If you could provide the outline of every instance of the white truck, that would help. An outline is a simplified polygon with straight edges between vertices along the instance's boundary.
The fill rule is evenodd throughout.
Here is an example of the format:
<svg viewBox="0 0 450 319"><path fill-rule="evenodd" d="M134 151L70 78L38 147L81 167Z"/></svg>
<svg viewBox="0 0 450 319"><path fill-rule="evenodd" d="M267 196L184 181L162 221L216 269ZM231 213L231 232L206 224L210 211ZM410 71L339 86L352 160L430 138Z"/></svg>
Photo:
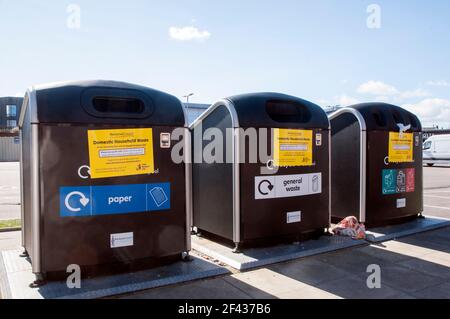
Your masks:
<svg viewBox="0 0 450 319"><path fill-rule="evenodd" d="M432 136L425 141L423 145L423 163L429 166L432 166L436 164L450 164L450 135L436 135Z"/></svg>

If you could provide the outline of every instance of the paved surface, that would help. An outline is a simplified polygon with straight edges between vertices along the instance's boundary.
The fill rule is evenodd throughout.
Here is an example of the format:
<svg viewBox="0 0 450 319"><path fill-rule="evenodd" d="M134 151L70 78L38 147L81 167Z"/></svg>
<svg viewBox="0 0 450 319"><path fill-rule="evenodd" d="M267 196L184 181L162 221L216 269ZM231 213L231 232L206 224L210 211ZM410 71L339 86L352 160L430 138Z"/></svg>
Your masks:
<svg viewBox="0 0 450 319"><path fill-rule="evenodd" d="M20 257L23 249L0 251L0 291L3 297L10 299L94 299L103 298L170 285L228 274L229 270L203 258L194 255L192 261L187 263L180 262L140 271L118 274L111 276L94 277L82 280L81 289L70 289L64 280L49 282L37 290L29 286L35 279L30 264L26 258Z"/></svg>
<svg viewBox="0 0 450 319"><path fill-rule="evenodd" d="M339 251L270 266L247 272L242 272L211 279L197 281L186 284L153 289L121 297L125 298L176 298L185 299L194 298L199 299L222 298L293 298L450 298L450 227L387 242ZM425 213L429 215L450 218L450 167L425 168ZM0 167L0 174L6 181L1 184L10 187L6 189L9 198L17 198L17 183L18 165L14 173L14 165L9 166L10 170L2 168L3 163ZM368 289L366 283L367 277L366 268L373 263L381 267L381 289ZM11 233L0 233L0 250L14 249L20 246L20 231ZM0 203L6 201L0 198Z"/></svg>
<svg viewBox="0 0 450 319"><path fill-rule="evenodd" d="M166 298L182 299L237 298L287 298L294 299L327 298L399 298L403 299L416 298L450 298L450 227L419 234L397 240L334 252L274 265L247 272L242 272L214 279L204 280L182 285L155 289L122 297L123 298L161 299ZM425 214L446 218L450 218L450 167L440 167L424 168ZM367 267L372 264L380 265L381 271L381 289L369 289L366 283L368 274L366 273Z"/></svg>
<svg viewBox="0 0 450 319"><path fill-rule="evenodd" d="M450 188L440 188L442 189L425 190L424 195L424 215L431 215L439 217L450 218ZM450 175L448 178L450 179Z"/></svg>
<svg viewBox="0 0 450 319"><path fill-rule="evenodd" d="M0 174L1 178L0 183L0 220L15 219L20 219L20 174L19 163L0 163Z"/></svg>
<svg viewBox="0 0 450 319"><path fill-rule="evenodd" d="M323 236L317 240L310 240L293 244L276 245L271 247L265 247L245 249L245 254L237 254L233 253L233 248L225 245L220 244L207 238L200 238L196 236L192 236L192 249L201 254L206 255L235 269L241 271L253 269L277 263L284 262L301 258L352 247L361 246L367 243L363 240L354 240L348 237L334 236Z"/></svg>
<svg viewBox="0 0 450 319"><path fill-rule="evenodd" d="M441 166L428 167L424 167L424 188L427 189L450 188L450 165L439 165Z"/></svg>
<svg viewBox="0 0 450 319"><path fill-rule="evenodd" d="M21 244L21 234L20 230L15 232L8 232L0 233L0 251L17 249Z"/></svg>
<svg viewBox="0 0 450 319"><path fill-rule="evenodd" d="M121 297L124 298L160 298L201 299L224 298L238 299L265 298L423 298L450 298L450 227L375 245L371 245L329 253L241 273L205 280L196 281L191 283L154 289ZM367 276L366 269L369 264L378 264L381 268L381 289L369 289L366 284ZM10 233L0 233L0 250L18 248L20 241L20 231Z"/></svg>
<svg viewBox="0 0 450 319"><path fill-rule="evenodd" d="M446 228L380 244L334 252L244 272L208 280L204 280L182 285L155 289L122 297L122 298L163 299L169 298L180 299L241 298L287 298L291 299L316 298L409 298L450 298L450 229ZM366 283L368 275L366 266L373 264L381 266L381 289L369 289Z"/></svg>

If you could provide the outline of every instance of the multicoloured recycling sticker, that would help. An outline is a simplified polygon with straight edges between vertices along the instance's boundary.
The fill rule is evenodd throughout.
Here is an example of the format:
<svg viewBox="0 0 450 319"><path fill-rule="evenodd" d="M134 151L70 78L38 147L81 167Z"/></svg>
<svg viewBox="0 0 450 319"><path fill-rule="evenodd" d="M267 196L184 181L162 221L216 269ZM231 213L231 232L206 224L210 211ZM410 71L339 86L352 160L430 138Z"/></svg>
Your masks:
<svg viewBox="0 0 450 319"><path fill-rule="evenodd" d="M386 169L382 171L382 191L383 195L388 195L406 193L410 193L415 191L415 168L409 168L407 169L398 169L400 170L392 169Z"/></svg>

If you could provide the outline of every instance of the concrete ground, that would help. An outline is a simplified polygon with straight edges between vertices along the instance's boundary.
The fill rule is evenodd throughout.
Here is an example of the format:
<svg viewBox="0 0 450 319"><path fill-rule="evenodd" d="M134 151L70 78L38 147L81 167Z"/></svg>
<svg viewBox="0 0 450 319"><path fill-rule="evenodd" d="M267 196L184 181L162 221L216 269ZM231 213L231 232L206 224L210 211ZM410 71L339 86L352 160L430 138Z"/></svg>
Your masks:
<svg viewBox="0 0 450 319"><path fill-rule="evenodd" d="M21 244L21 232L19 231L15 231L13 232L0 232L0 251L17 249Z"/></svg>
<svg viewBox="0 0 450 319"><path fill-rule="evenodd" d="M431 167L424 167L424 188L428 190L433 189L446 188L450 188L450 164L448 165L439 165Z"/></svg>
<svg viewBox="0 0 450 319"><path fill-rule="evenodd" d="M202 299L224 298L239 299L266 298L292 298L296 299L315 298L450 298L450 227L445 228L378 244L343 250L270 266L246 272L236 272L230 275L178 285L153 289L121 297L122 298L157 298ZM425 213L429 215L450 218L450 167L425 168ZM6 198L0 198L0 206L17 198L17 175L13 164L7 170L0 165L1 183L6 191ZM14 249L20 246L20 232L0 233L0 250ZM379 265L381 270L381 289L369 289L366 283L369 275L366 271L369 265Z"/></svg>
<svg viewBox="0 0 450 319"><path fill-rule="evenodd" d="M120 297L128 299L202 299L221 298L244 299L276 298L287 299L348 298L404 299L417 298L424 299L431 298L446 299L450 298L450 227L379 244L343 250L265 267L247 272L237 273L213 279L198 281L182 285L159 288ZM425 214L450 219L450 166L424 167ZM368 266L374 264L381 267L381 289L369 289L366 283L369 275L366 271Z"/></svg>
<svg viewBox="0 0 450 319"><path fill-rule="evenodd" d="M17 219L21 219L20 206L20 176L19 163L0 163L0 220Z"/></svg>
<svg viewBox="0 0 450 319"><path fill-rule="evenodd" d="M425 215L430 215L439 217L450 218L450 165L448 166L437 166L424 168L424 211Z"/></svg>
<svg viewBox="0 0 450 319"><path fill-rule="evenodd" d="M324 254L241 273L174 286L159 288L124 296L121 298L158 299L209 299L213 298L260 299L274 298L289 299L350 298L354 299L367 298L385 299L436 298L450 298L450 228L424 233L398 240L386 242L379 245L372 245ZM369 289L366 283L368 276L367 267L372 264L381 266L381 289Z"/></svg>

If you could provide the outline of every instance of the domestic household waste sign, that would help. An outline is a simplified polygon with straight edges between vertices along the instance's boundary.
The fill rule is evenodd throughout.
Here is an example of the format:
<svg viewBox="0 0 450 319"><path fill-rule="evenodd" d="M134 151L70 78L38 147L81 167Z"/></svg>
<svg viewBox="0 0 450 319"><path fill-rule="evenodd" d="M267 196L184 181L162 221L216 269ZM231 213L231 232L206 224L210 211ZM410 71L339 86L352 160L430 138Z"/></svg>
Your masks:
<svg viewBox="0 0 450 319"><path fill-rule="evenodd" d="M394 163L413 162L413 133L405 133L389 132L389 152L388 156L389 158L389 162Z"/></svg>
<svg viewBox="0 0 450 319"><path fill-rule="evenodd" d="M311 166L313 165L313 130L286 129L274 129L274 167L288 167Z"/></svg>
<svg viewBox="0 0 450 319"><path fill-rule="evenodd" d="M153 132L151 128L139 128L137 129L94 130L88 130L89 153L91 177L93 179L114 177L151 174L155 172L154 164L153 143Z"/></svg>

